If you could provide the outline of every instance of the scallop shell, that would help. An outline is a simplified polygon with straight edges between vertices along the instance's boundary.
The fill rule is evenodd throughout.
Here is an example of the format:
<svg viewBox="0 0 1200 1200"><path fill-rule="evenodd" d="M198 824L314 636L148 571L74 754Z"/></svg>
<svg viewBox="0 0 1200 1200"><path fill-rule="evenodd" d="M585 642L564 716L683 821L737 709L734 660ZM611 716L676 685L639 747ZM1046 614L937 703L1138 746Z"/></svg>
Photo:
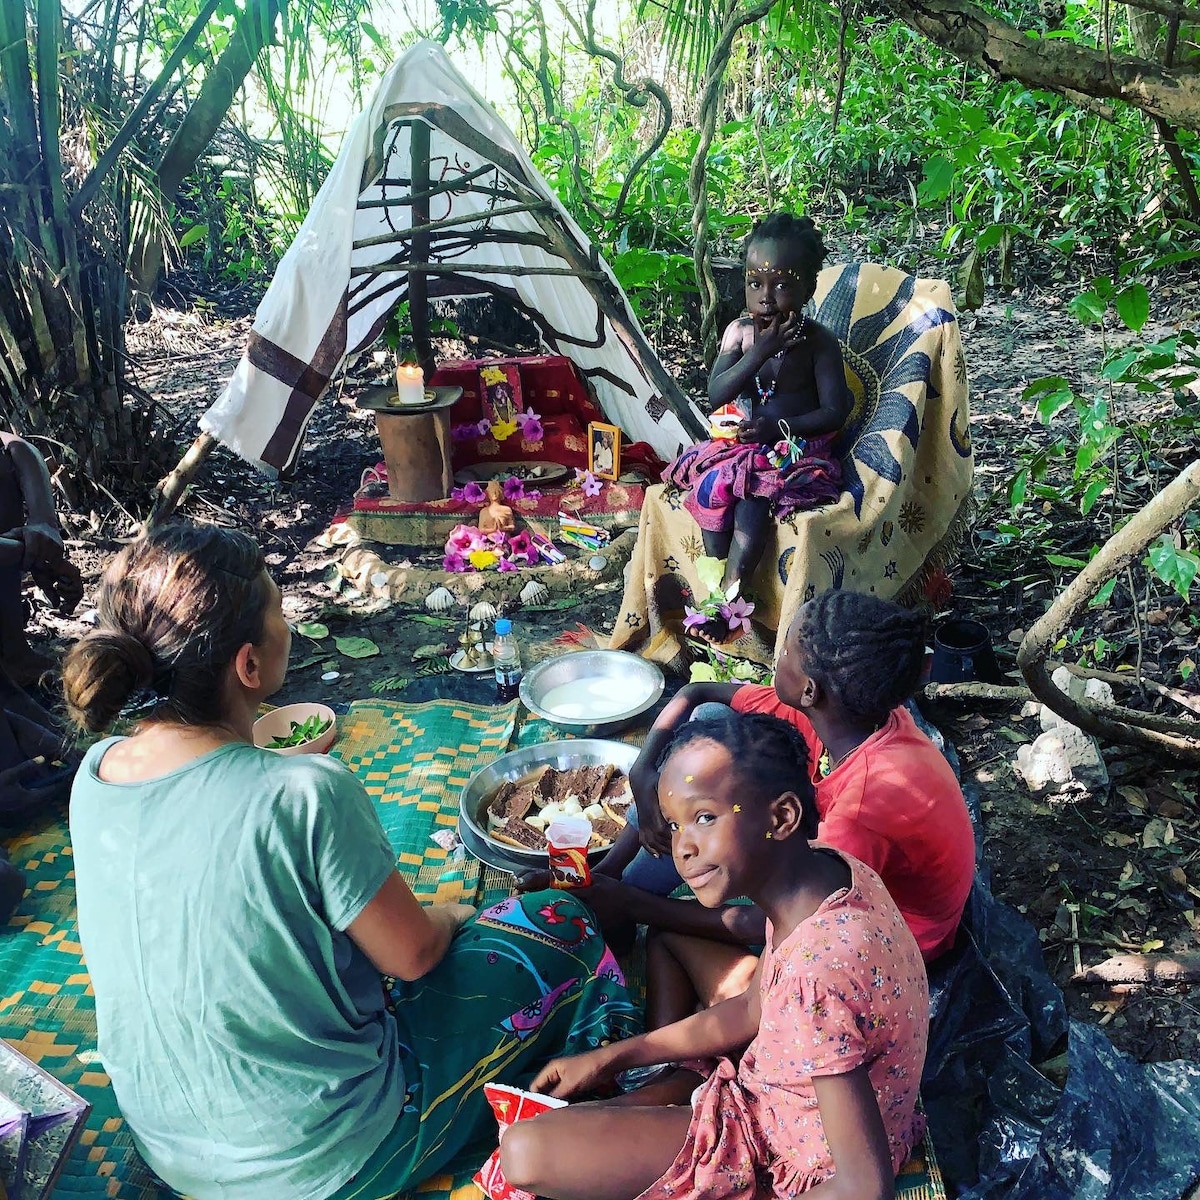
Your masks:
<svg viewBox="0 0 1200 1200"><path fill-rule="evenodd" d="M548 594L549 590L546 585L537 580L530 580L522 589L519 595L523 604L530 605L540 603Z"/></svg>
<svg viewBox="0 0 1200 1200"><path fill-rule="evenodd" d="M437 613L445 612L454 607L457 602L453 593L444 586L439 586L427 595L424 601L424 605L430 612Z"/></svg>
<svg viewBox="0 0 1200 1200"><path fill-rule="evenodd" d="M487 622L492 620L498 615L498 611L495 605L487 601L480 601L471 608L469 614L469 619L473 622Z"/></svg>

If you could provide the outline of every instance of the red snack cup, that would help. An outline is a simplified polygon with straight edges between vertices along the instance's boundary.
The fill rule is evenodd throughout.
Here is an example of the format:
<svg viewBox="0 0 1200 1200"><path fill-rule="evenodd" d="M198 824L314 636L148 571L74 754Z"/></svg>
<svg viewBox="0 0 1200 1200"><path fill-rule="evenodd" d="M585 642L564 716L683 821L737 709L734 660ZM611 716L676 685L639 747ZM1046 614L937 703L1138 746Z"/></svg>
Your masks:
<svg viewBox="0 0 1200 1200"><path fill-rule="evenodd" d="M552 1109L566 1106L568 1102L554 1097L531 1093L515 1087L490 1083L484 1085L484 1093L498 1121L500 1141L508 1127L516 1121L533 1117ZM491 1200L537 1200L532 1194L512 1186L505 1178L501 1167L499 1147L474 1176L474 1180Z"/></svg>
<svg viewBox="0 0 1200 1200"><path fill-rule="evenodd" d="M546 831L552 887L560 889L580 888L590 886L592 879L587 855L592 832L590 823L585 816L573 817L563 817L552 821Z"/></svg>

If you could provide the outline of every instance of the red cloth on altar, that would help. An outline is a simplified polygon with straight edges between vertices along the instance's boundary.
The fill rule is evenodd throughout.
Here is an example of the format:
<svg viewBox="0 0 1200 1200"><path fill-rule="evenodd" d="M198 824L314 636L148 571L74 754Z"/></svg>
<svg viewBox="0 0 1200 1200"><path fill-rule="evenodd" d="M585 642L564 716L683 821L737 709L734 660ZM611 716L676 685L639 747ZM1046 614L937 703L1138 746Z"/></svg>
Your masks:
<svg viewBox="0 0 1200 1200"><path fill-rule="evenodd" d="M463 387L463 395L450 411L451 428L479 422L484 415L483 388L479 375L482 367L518 367L521 394L515 398L518 409L538 413L545 433L540 442L524 441L519 429L501 442L488 435L454 438L451 455L453 469L489 462L551 461L570 467L586 468L588 461L587 427L590 422L607 422L572 360L563 355L513 357L444 362L433 375L430 385ZM622 444L622 465L644 468L655 480L665 465L647 442Z"/></svg>

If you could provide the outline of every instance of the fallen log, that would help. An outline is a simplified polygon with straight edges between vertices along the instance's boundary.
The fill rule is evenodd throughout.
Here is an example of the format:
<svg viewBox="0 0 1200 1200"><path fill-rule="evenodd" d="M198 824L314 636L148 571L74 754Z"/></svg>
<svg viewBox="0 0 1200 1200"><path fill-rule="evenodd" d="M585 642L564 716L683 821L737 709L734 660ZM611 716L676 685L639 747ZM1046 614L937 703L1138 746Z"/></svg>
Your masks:
<svg viewBox="0 0 1200 1200"><path fill-rule="evenodd" d="M1131 983L1153 985L1188 984L1200 982L1200 952L1184 952L1176 954L1145 954L1141 953L1117 955L1098 965L1086 968L1072 976L1072 981L1078 983Z"/></svg>

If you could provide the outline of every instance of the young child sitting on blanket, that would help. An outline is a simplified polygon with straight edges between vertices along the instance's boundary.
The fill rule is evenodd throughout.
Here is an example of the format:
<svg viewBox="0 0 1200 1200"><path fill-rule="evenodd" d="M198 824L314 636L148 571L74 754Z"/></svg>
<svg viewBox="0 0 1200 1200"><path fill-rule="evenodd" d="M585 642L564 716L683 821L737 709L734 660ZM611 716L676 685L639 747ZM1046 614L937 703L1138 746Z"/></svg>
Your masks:
<svg viewBox="0 0 1200 1200"><path fill-rule="evenodd" d="M551 1062L536 1078L532 1088L564 1098L592 1092L628 1068L684 1061L685 1070L618 1099L556 1109L509 1127L501 1145L501 1165L508 1182L539 1196L579 1200L653 1200L697 1196L710 1200L756 1200L805 1194L879 1200L894 1196L894 1177L923 1131L916 1103L926 1048L929 1013L926 975L917 944L877 875L848 854L808 845L818 824L805 745L793 727L773 717L727 717L690 723L677 730L661 766L659 796L677 868L707 908L747 895L767 914L764 951L753 987L721 1004L633 1039Z"/></svg>
<svg viewBox="0 0 1200 1200"><path fill-rule="evenodd" d="M722 590L728 598L756 567L762 554L772 514L778 519L835 501L842 489L841 469L832 447L853 406L837 337L802 311L814 294L817 274L827 253L812 220L779 212L760 222L748 237L745 250L745 297L749 315L732 322L725 331L707 388L712 411L734 402L744 415L733 439L716 437L687 448L663 473L662 480L687 491L685 507L701 528L706 555L726 561ZM728 638L725 626L710 621L697 632L712 640Z"/></svg>

